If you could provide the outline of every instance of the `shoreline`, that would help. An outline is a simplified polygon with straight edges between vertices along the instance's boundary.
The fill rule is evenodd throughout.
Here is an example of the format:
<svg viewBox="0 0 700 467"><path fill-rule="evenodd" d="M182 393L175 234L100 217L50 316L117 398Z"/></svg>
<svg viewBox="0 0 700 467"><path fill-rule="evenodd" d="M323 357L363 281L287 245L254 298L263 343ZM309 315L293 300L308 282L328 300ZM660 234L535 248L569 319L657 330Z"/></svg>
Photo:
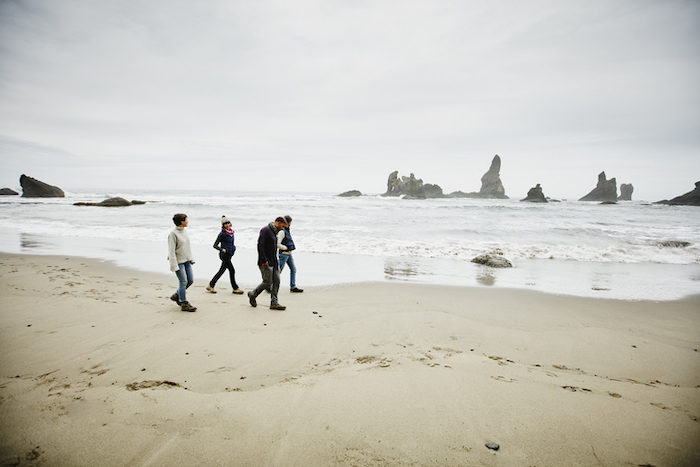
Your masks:
<svg viewBox="0 0 700 467"><path fill-rule="evenodd" d="M300 295L281 288L280 302L288 307L283 313L267 309L263 294L256 309L222 285L218 294L207 293L200 279L187 292L198 312L181 312L168 298L176 284L170 275L126 269L98 260L72 257L0 254L1 326L0 418L5 435L0 443L0 460L6 465L23 465L30 456L51 465L255 465L543 465L697 465L700 459L700 295L664 302L599 299L548 294L531 290L420 284L388 281L312 286ZM500 443L499 452L486 449L485 443Z"/></svg>
<svg viewBox="0 0 700 467"><path fill-rule="evenodd" d="M395 282L415 284L466 286L503 289L510 288L584 297L632 300L654 300L671 301L698 293L700 289L700 264L614 263L532 259L516 261L513 268L501 269L486 267L462 260L405 256L382 257L339 253L314 253L296 250L294 254L298 270L298 286L303 287L350 283L379 282ZM114 262L117 266L148 272L170 274L167 261L167 245L165 241L155 242L69 237L45 235L41 237L18 233L8 229L0 229L0 251L9 254L49 255L82 257ZM239 247L233 261L238 281L243 284L257 284L260 278L256 264L256 250ZM210 245L192 244L196 259L195 280L211 278L218 269L220 263L216 252ZM283 271L283 286L288 282L288 272Z"/></svg>

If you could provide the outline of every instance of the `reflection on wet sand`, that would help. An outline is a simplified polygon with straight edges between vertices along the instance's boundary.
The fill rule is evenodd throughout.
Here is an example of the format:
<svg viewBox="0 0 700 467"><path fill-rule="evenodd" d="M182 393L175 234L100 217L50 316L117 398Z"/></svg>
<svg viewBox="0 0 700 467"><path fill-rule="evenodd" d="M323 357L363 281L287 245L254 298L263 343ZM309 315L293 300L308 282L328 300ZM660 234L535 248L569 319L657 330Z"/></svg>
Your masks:
<svg viewBox="0 0 700 467"><path fill-rule="evenodd" d="M20 233L20 250L34 250L50 246L50 243L43 240L40 240L40 236L24 233Z"/></svg>
<svg viewBox="0 0 700 467"><path fill-rule="evenodd" d="M411 261L392 259L386 259L384 267L384 272L387 279L397 279L402 280L419 275L417 263Z"/></svg>
<svg viewBox="0 0 700 467"><path fill-rule="evenodd" d="M479 284L486 286L493 286L496 282L496 278L490 269L481 268L481 270L477 274L476 279Z"/></svg>

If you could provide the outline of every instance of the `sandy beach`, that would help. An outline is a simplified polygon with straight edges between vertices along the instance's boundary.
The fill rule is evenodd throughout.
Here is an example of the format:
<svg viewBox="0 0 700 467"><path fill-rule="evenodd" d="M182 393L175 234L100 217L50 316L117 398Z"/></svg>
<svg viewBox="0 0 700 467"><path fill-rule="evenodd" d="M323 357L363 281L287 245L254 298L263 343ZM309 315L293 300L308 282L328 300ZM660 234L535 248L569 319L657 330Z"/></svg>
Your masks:
<svg viewBox="0 0 700 467"><path fill-rule="evenodd" d="M310 287L302 294L292 294L283 286L279 297L287 311L269 311L266 294L259 296L257 309L220 282L217 295L204 290L210 271L195 271L198 279L187 295L199 311L184 313L168 298L175 290L175 276L124 269L94 259L5 254L0 255L1 330L0 365L0 465L89 466L229 465L242 466L689 466L700 465L700 296L665 302L611 300L565 296L523 290L372 282ZM484 446L490 442L500 445L497 451ZM246 291L257 285L242 283Z"/></svg>

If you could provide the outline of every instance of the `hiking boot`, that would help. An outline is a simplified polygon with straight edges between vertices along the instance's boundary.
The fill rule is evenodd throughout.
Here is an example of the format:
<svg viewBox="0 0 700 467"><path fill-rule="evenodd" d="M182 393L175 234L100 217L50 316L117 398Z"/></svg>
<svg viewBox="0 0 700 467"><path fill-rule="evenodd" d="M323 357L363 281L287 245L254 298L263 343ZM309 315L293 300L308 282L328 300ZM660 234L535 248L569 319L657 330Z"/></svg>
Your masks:
<svg viewBox="0 0 700 467"><path fill-rule="evenodd" d="M193 306L188 302L186 301L181 303L181 310L184 311L190 312L194 312L198 309L197 308Z"/></svg>
<svg viewBox="0 0 700 467"><path fill-rule="evenodd" d="M215 293L214 294L218 292L210 285L207 285L205 289L211 293Z"/></svg>
<svg viewBox="0 0 700 467"><path fill-rule="evenodd" d="M173 301L179 304L180 304L178 294L176 293L169 298Z"/></svg>
<svg viewBox="0 0 700 467"><path fill-rule="evenodd" d="M250 305L253 307L257 307L257 303L255 298L250 291L247 294L249 298Z"/></svg>
<svg viewBox="0 0 700 467"><path fill-rule="evenodd" d="M276 304L272 304L270 305L270 309L275 310L286 310L286 307L281 305L277 303Z"/></svg>
<svg viewBox="0 0 700 467"><path fill-rule="evenodd" d="M234 288L232 292L234 294L243 294L244 292L244 291L238 288Z"/></svg>
<svg viewBox="0 0 700 467"><path fill-rule="evenodd" d="M292 287L290 290L291 292L296 293L300 293L304 291L305 290L296 287Z"/></svg>

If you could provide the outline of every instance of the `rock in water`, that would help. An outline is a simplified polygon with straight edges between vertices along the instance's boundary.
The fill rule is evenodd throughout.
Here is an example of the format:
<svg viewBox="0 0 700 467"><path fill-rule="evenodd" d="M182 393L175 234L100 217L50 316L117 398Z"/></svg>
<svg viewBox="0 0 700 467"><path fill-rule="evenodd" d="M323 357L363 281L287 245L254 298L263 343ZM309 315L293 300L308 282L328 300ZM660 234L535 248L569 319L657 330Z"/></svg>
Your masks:
<svg viewBox="0 0 700 467"><path fill-rule="evenodd" d="M362 196L362 193L358 190L352 190L336 195L339 197L357 197Z"/></svg>
<svg viewBox="0 0 700 467"><path fill-rule="evenodd" d="M505 258L500 250L496 250L492 252L480 255L471 260L471 262L491 267L498 268L509 268L513 267L511 262Z"/></svg>
<svg viewBox="0 0 700 467"><path fill-rule="evenodd" d="M519 201L545 203L548 202L539 183L535 187L531 188L528 192L526 198Z"/></svg>
<svg viewBox="0 0 700 467"><path fill-rule="evenodd" d="M620 185L620 195L618 198L619 201L631 201L634 188L632 184L624 184L624 183Z"/></svg>
<svg viewBox="0 0 700 467"><path fill-rule="evenodd" d="M585 196L579 199L579 201L617 201L617 187L615 177L607 181L605 173L603 170L598 176L598 182L596 187L589 193Z"/></svg>
<svg viewBox="0 0 700 467"><path fill-rule="evenodd" d="M478 197L483 198L508 199L508 196L505 195L505 190L500 179L501 160L499 156L495 154L489 169L481 178L482 185Z"/></svg>
<svg viewBox="0 0 700 467"><path fill-rule="evenodd" d="M700 206L700 181L695 183L695 189L691 191L680 196L674 198L670 200L664 200L655 202L654 204L681 205L696 206Z"/></svg>
<svg viewBox="0 0 700 467"><path fill-rule="evenodd" d="M394 171L389 175L387 183L387 191L381 196L403 196L407 199L441 198L446 196L443 193L442 188L434 184L424 184L422 179L417 179L412 172L409 177L403 176L399 179L398 175L398 171Z"/></svg>
<svg viewBox="0 0 700 467"><path fill-rule="evenodd" d="M57 197L65 197L65 194L63 190L55 186L50 185L22 174L20 178L20 185L22 186L23 192L22 197L34 198Z"/></svg>
<svg viewBox="0 0 700 467"><path fill-rule="evenodd" d="M97 203L92 203L82 202L74 203L75 206L92 206L113 207L117 207L130 206L135 203L133 203L123 198L119 197L112 198L106 199L101 202ZM144 202L140 204L145 204Z"/></svg>
<svg viewBox="0 0 700 467"><path fill-rule="evenodd" d="M0 190L0 196L11 195L19 195L19 193L9 188L3 188L1 189Z"/></svg>

